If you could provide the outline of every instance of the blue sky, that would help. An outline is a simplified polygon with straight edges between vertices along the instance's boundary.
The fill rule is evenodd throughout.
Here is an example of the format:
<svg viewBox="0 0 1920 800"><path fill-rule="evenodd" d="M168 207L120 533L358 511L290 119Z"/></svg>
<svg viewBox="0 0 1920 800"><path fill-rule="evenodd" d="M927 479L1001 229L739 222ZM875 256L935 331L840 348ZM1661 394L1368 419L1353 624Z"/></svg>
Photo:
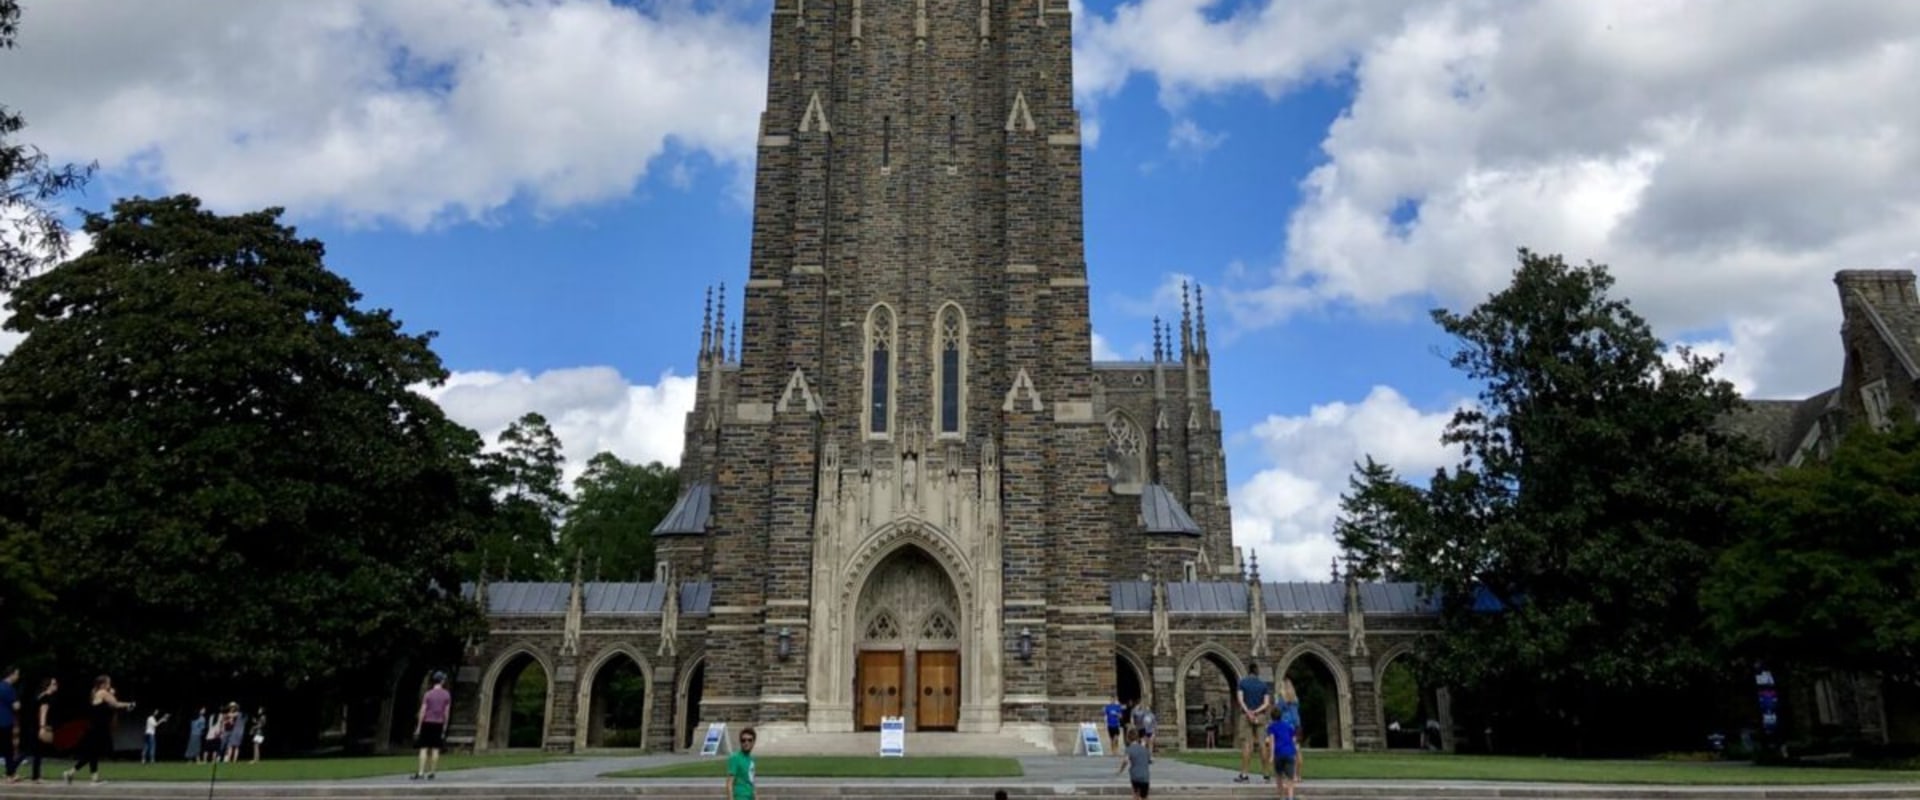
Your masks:
<svg viewBox="0 0 1920 800"><path fill-rule="evenodd" d="M1424 313L1435 304L1463 308L1501 286L1519 245L1613 264L1624 291L1665 337L1726 356L1725 376L1755 396L1804 396L1838 381L1833 270L1920 265L1920 5L1863 2L1688 3L1103 0L1076 5L1076 92L1083 117L1086 235L1095 329L1104 355L1146 356L1153 314L1177 318L1180 280L1206 284L1218 400L1227 426L1237 541L1259 553L1267 576L1320 577L1333 550L1327 533L1349 465L1369 452L1418 476L1449 460L1436 438L1450 410L1473 394L1436 352L1448 344ZM226 212L280 204L303 231L328 242L330 265L414 329L439 331L436 348L457 376L434 394L456 418L490 434L527 409L552 417L576 466L603 448L638 459L676 459L704 287L724 282L735 307L747 265L753 124L763 105L768 3L414 1L404 3L225 0L137 5L109 0L28 0L19 50L0 54L0 100L28 115L27 139L63 159L100 161L104 175L78 204L97 209L123 194L192 191Z"/></svg>

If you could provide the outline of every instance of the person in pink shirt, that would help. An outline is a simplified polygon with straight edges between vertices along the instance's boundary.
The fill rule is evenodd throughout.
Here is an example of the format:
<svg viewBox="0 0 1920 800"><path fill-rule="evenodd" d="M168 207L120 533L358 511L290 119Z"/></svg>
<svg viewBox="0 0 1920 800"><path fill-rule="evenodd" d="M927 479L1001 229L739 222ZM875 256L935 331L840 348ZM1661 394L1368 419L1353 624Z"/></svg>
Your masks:
<svg viewBox="0 0 1920 800"><path fill-rule="evenodd" d="M416 745L419 749L419 766L412 779L433 779L445 741L446 729L451 707L451 693L444 687L448 676L443 672L435 672L431 677L432 687L424 694L418 714L415 733Z"/></svg>

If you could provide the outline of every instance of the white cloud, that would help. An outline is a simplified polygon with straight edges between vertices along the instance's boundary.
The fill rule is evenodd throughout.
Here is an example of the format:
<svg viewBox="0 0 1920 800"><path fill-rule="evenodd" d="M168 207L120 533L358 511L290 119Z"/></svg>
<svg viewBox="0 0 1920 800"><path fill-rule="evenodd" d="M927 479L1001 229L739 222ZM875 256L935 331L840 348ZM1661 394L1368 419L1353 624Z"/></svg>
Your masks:
<svg viewBox="0 0 1920 800"><path fill-rule="evenodd" d="M13 315L8 305L11 301L11 294L0 290L0 357L6 356L25 339L25 335L5 328L5 324ZM69 229L66 258L70 260L86 253L93 247L92 236L85 231ZM0 215L0 237L11 239L17 235L22 216L12 216ZM30 252L40 253L44 257L46 251L29 248Z"/></svg>
<svg viewBox="0 0 1920 800"><path fill-rule="evenodd" d="M1113 347L1106 337L1097 332L1092 332L1091 339L1092 361L1117 361L1123 359L1123 355Z"/></svg>
<svg viewBox="0 0 1920 800"><path fill-rule="evenodd" d="M1223 132L1210 132L1201 128L1193 120L1184 118L1175 122L1169 133L1168 149L1194 157L1200 156L1216 148L1226 140L1227 134Z"/></svg>
<svg viewBox="0 0 1920 800"><path fill-rule="evenodd" d="M654 385L633 385L610 366L550 370L533 376L523 371L504 373L479 371L454 373L444 385L420 390L438 403L453 420L477 431L491 443L509 424L530 411L545 416L564 448L567 483L583 472L587 461L600 452L611 452L627 461L678 464L684 440L685 416L694 406L696 378L663 373Z"/></svg>
<svg viewBox="0 0 1920 800"><path fill-rule="evenodd" d="M626 195L669 148L706 153L722 164L749 164L765 89L765 22L740 20L731 8L702 12L685 3L648 4L644 12L598 0L450 0L287 2L215 0L185 4L69 0L32 6L18 51L8 54L8 100L30 119L35 141L61 159L98 160L110 171L132 172L172 190L193 192L223 211L283 204L299 212L333 212L352 220L389 220L416 227L446 220L485 219L522 197L542 212Z"/></svg>
<svg viewBox="0 0 1920 800"><path fill-rule="evenodd" d="M1258 553L1263 578L1278 580L1326 580L1331 558L1339 552L1331 534L1342 494L1355 465L1370 455L1415 483L1424 483L1436 468L1454 463L1456 455L1440 443L1441 434L1455 408L1423 412L1392 388L1377 385L1358 403L1335 402L1315 406L1303 416L1270 416L1244 434L1259 444L1263 466L1246 482L1232 489L1235 542Z"/></svg>
<svg viewBox="0 0 1920 800"><path fill-rule="evenodd" d="M1077 62L1081 96L1095 99L1116 92L1134 72L1152 75L1173 118L1193 96L1253 87L1275 96L1326 76L1350 76L1354 99L1322 140L1327 162L1306 178L1279 263L1229 294L1228 310L1237 325L1254 328L1328 301L1375 309L1412 301L1465 307L1506 283L1517 246L1610 264L1623 294L1668 337L1725 340L1737 379L1760 395L1802 395L1838 381L1838 311L1829 279L1840 268L1915 266L1920 245L1920 82L1920 5L1853 0L1754 4L1737 0L1591 3L1578 0L1412 4L1259 0L1217 20L1209 0L1137 0L1088 23Z"/></svg>

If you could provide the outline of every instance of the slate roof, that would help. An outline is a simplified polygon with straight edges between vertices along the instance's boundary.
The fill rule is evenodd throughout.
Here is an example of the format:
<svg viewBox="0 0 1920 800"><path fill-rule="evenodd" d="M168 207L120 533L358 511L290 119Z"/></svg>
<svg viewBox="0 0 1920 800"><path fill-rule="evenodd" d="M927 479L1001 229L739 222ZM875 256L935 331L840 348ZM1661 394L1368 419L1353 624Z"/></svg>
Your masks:
<svg viewBox="0 0 1920 800"><path fill-rule="evenodd" d="M652 532L656 535L671 534L704 534L711 516L711 503L712 489L711 484L705 481L696 481L677 500L673 507Z"/></svg>
<svg viewBox="0 0 1920 800"><path fill-rule="evenodd" d="M1140 496L1141 514L1144 530L1149 533L1179 533L1199 536L1203 531L1182 507L1169 490L1156 483L1148 483L1142 489Z"/></svg>
<svg viewBox="0 0 1920 800"><path fill-rule="evenodd" d="M500 582L487 584L488 615L493 616L563 616L566 612L573 584L566 582ZM582 611L587 616L622 615L658 615L662 611L666 589L664 585L652 582L588 582L583 585ZM706 615L711 609L712 583L702 581L681 583L680 613L693 616ZM462 585L462 596L471 599L476 588L473 583Z"/></svg>
<svg viewBox="0 0 1920 800"><path fill-rule="evenodd" d="M1262 600L1268 614L1345 614L1345 587L1343 583L1323 582L1271 582L1261 584ZM1248 614L1246 586L1238 582L1168 582L1167 589L1168 612L1176 614ZM1439 612L1439 599L1424 596L1417 584L1406 582L1381 582L1359 584L1362 606L1368 614L1407 614L1430 615ZM1152 608L1151 584L1144 581L1118 581L1110 585L1111 606L1117 614L1150 613ZM1489 594L1482 592L1475 605L1476 610L1499 610L1500 604Z"/></svg>

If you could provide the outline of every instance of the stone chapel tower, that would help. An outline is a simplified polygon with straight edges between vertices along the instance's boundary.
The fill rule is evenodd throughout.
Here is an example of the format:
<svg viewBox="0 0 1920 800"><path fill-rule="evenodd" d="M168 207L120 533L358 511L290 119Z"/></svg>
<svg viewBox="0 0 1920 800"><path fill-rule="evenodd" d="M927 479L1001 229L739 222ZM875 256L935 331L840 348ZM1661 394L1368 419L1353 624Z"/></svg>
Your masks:
<svg viewBox="0 0 1920 800"><path fill-rule="evenodd" d="M1178 357L1170 339L1150 363L1093 364L1082 231L1081 152L1072 94L1070 14L1066 0L779 0L774 11L767 106L760 127L752 249L737 356L725 342L725 310L702 331L699 401L688 419L681 502L655 535L665 572L711 583L712 607L705 626L703 719L759 724L766 731L846 732L876 727L881 716L906 716L910 730L1012 734L1040 744L1096 714L1115 688L1113 581L1154 573L1169 581L1240 572L1230 544L1217 414L1211 406L1204 326L1183 318Z"/></svg>

